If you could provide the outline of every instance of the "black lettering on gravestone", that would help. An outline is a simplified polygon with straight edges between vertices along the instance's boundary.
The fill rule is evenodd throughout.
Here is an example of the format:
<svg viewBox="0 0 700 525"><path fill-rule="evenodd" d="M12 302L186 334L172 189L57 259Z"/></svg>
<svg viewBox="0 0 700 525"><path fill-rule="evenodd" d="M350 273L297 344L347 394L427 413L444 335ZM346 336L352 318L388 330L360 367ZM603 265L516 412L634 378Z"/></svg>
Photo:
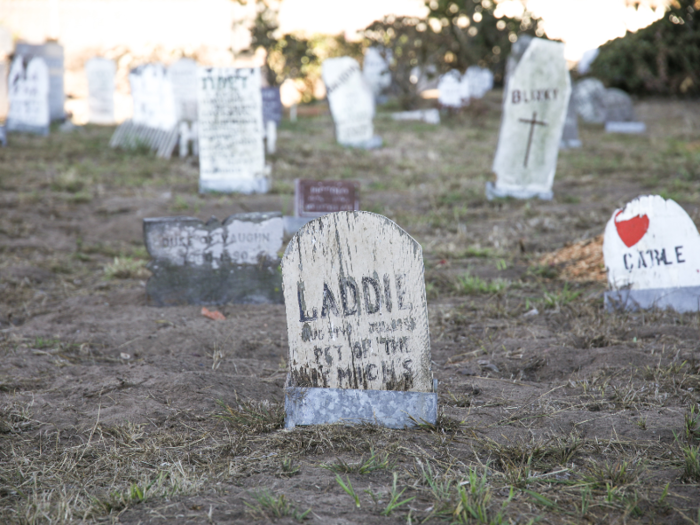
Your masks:
<svg viewBox="0 0 700 525"><path fill-rule="evenodd" d="M352 211L325 215L304 225L287 246L282 265L289 345L289 371L286 389L286 426L321 424L343 421L348 423L369 422L394 428L412 427L422 420L434 424L437 414L437 396L431 367L430 344L422 251L419 244L388 218L368 212Z"/></svg>
<svg viewBox="0 0 700 525"><path fill-rule="evenodd" d="M230 303L259 304L271 303L279 304L283 302L278 253L282 246L283 227L281 213L245 213L230 216L221 223L214 217L205 223L199 219L188 217L144 218L144 236L146 247L152 259L148 267L153 274L146 285L146 293L150 304L156 306L171 306L187 304L206 305L218 305Z"/></svg>
<svg viewBox="0 0 700 525"><path fill-rule="evenodd" d="M353 181L326 181L295 179L295 217L314 218L328 213L359 210L359 182Z"/></svg>

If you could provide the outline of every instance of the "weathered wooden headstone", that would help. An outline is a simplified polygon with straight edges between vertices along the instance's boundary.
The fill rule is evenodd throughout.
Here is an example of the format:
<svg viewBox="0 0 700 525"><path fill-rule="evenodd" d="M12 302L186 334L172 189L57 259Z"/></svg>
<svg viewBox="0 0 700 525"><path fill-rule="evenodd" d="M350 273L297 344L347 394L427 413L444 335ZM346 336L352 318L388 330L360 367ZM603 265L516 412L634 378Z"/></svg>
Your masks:
<svg viewBox="0 0 700 525"><path fill-rule="evenodd" d="M676 202L654 195L640 197L630 202L623 208L615 211L606 226L603 249L610 290L605 295L605 303L608 308L620 308L632 310L655 308L671 308L679 312L700 311L700 234L688 214Z"/></svg>
<svg viewBox="0 0 700 525"><path fill-rule="evenodd" d="M575 84L572 94L577 113L586 123L603 123L606 119L606 109L604 100L606 89L600 80L593 78L588 78L580 81Z"/></svg>
<svg viewBox="0 0 700 525"><path fill-rule="evenodd" d="M365 79L370 86L375 97L375 100L382 96L382 93L391 86L391 74L388 62L382 54L382 50L376 47L370 47L365 50L363 61L363 68L362 72ZM390 58L390 49L383 52L388 54L388 58Z"/></svg>
<svg viewBox="0 0 700 525"><path fill-rule="evenodd" d="M342 211L354 211L359 210L359 182L353 181L335 181L317 180L295 179L295 217L315 218L330 213Z"/></svg>
<svg viewBox="0 0 700 525"><path fill-rule="evenodd" d="M552 199L551 189L556 169L557 157L571 91L570 79L561 43L535 38L512 68L504 94L503 113L498 145L493 165L497 178L495 185L487 183L486 193L488 198L503 197Z"/></svg>
<svg viewBox="0 0 700 525"><path fill-rule="evenodd" d="M168 75L173 93L176 118L179 121L183 121L193 122L197 120L197 64L195 60L188 58L181 58L168 67Z"/></svg>
<svg viewBox="0 0 700 525"><path fill-rule="evenodd" d="M140 65L130 71L129 78L133 103L133 115L132 120L134 124L165 131L173 130L178 122L173 88L165 66L159 63Z"/></svg>
<svg viewBox="0 0 700 525"><path fill-rule="evenodd" d="M281 213L248 213L232 215L221 223L214 217L205 223L195 218L188 217L144 218L144 237L147 250L153 259L147 267L154 273L145 287L150 304L157 306L169 306L186 304L209 305L232 303L260 304L282 302L281 280L278 253L282 246L283 229Z"/></svg>
<svg viewBox="0 0 700 525"><path fill-rule="evenodd" d="M8 132L17 131L45 135L49 134L50 115L49 104L49 71L44 60L39 57L30 57L19 55L13 60L8 80L9 102L9 109L6 124Z"/></svg>
<svg viewBox="0 0 700 525"><path fill-rule="evenodd" d="M461 108L463 105L465 94L469 97L469 93L465 93L465 85L462 81L462 74L457 70L452 70L440 76L438 84L438 101L441 106L447 108ZM466 88L468 91L468 84Z"/></svg>
<svg viewBox="0 0 700 525"><path fill-rule="evenodd" d="M251 193L257 192L264 193L269 189L269 181L265 174L261 85L260 68L199 68L198 75L200 192L211 191Z"/></svg>
<svg viewBox="0 0 700 525"><path fill-rule="evenodd" d="M322 76L326 87L329 104L335 125L336 139L341 145L360 148L371 149L381 146L381 138L374 136L373 119L375 112L374 96L371 89L362 75L357 61L349 57L325 59L322 66Z"/></svg>
<svg viewBox="0 0 700 525"><path fill-rule="evenodd" d="M437 396L431 368L430 344L422 251L420 245L388 218L371 213L358 211L329 214L306 224L289 243L282 261L282 269L289 341L289 370L286 389L286 426L333 423L340 421L351 423L368 422L395 428L409 427L424 421L434 424L437 413Z"/></svg>
<svg viewBox="0 0 700 525"><path fill-rule="evenodd" d="M470 98L480 99L489 91L493 89L494 79L493 73L488 69L477 66L470 66L465 73L463 81L466 81L469 87L469 94Z"/></svg>
<svg viewBox="0 0 700 525"><path fill-rule="evenodd" d="M115 120L114 111L114 98L115 86L116 64L114 60L98 57L87 60L85 68L88 84L89 98L88 96L89 118L89 122L97 124L113 124Z"/></svg>
<svg viewBox="0 0 700 525"><path fill-rule="evenodd" d="M59 121L65 119L65 113L64 106L65 102L64 79L64 51L62 46L56 42L48 42L44 44L37 45L22 43L17 43L15 50L15 56L23 56L27 57L34 56L41 57L45 62L48 69L49 81L49 97L50 121Z"/></svg>

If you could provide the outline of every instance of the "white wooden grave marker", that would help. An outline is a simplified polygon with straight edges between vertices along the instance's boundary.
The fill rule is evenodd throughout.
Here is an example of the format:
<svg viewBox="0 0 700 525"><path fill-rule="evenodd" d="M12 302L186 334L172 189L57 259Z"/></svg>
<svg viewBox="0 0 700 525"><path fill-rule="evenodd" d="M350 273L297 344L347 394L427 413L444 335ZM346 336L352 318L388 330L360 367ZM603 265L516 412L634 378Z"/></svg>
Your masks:
<svg viewBox="0 0 700 525"><path fill-rule="evenodd" d="M357 61L349 57L340 57L323 60L322 75L326 87L330 108L335 125L336 139L341 145L360 148L370 149L380 147L382 142L380 137L374 136L373 119L375 112L374 97L371 89L362 75Z"/></svg>
<svg viewBox="0 0 700 525"><path fill-rule="evenodd" d="M534 38L510 73L504 93L503 113L498 145L493 165L497 179L495 185L488 183L486 189L487 198L504 197L551 199L559 146L565 121L571 88L569 75L561 43Z"/></svg>
<svg viewBox="0 0 700 525"><path fill-rule="evenodd" d="M89 122L97 124L113 124L115 120L114 111L114 98L115 86L116 64L114 60L98 57L87 60L85 68L88 84L89 98L88 96L89 118Z"/></svg>
<svg viewBox="0 0 700 525"><path fill-rule="evenodd" d="M282 262L282 270L290 352L286 396L286 426L329 423L339 421L375 423L395 428L413 426L416 421L436 422L437 399L431 366L430 345L422 252L420 245L388 218L371 213L357 211L332 213L307 223L289 243Z"/></svg>
<svg viewBox="0 0 700 525"><path fill-rule="evenodd" d="M440 76L438 84L438 102L442 107L451 108L462 108L465 96L465 94L468 101L469 95L468 88L468 84L462 82L462 74L457 70L452 70Z"/></svg>
<svg viewBox="0 0 700 525"><path fill-rule="evenodd" d="M200 192L213 191L251 193L265 193L269 188L269 181L265 174L261 85L260 68L199 68L198 75Z"/></svg>
<svg viewBox="0 0 700 525"><path fill-rule="evenodd" d="M176 118L179 121L183 121L193 122L197 120L197 64L194 59L186 58L181 58L169 66L168 71L168 75L173 93Z"/></svg>
<svg viewBox="0 0 700 525"><path fill-rule="evenodd" d="M41 57L45 62L48 69L49 87L49 109L51 121L62 121L65 117L65 112L64 107L65 101L64 78L64 49L58 42L48 42L40 45L22 43L18 43L15 48L15 57L19 56L30 57Z"/></svg>
<svg viewBox="0 0 700 525"><path fill-rule="evenodd" d="M621 307L627 309L671 308L679 312L700 311L700 234L688 214L675 202L656 195L640 197L628 203L625 207L614 212L605 229L603 251L610 289L605 295L605 304L609 308Z"/></svg>
<svg viewBox="0 0 700 525"><path fill-rule="evenodd" d="M39 57L25 57L20 55L15 58L12 63L8 80L9 102L9 110L6 124L8 132L15 131L33 133L43 135L49 135L50 114L49 103L49 72L45 61Z"/></svg>
<svg viewBox="0 0 700 525"><path fill-rule="evenodd" d="M173 89L165 67L159 63L141 65L131 70L129 76L133 105L133 115L132 120L134 124L167 131L175 128L177 121L176 109Z"/></svg>
<svg viewBox="0 0 700 525"><path fill-rule="evenodd" d="M480 99L489 91L493 89L494 79L493 73L488 69L477 66L470 66L465 73L463 79L469 87L469 94L470 98Z"/></svg>
<svg viewBox="0 0 700 525"><path fill-rule="evenodd" d="M153 260L148 267L153 273L147 284L146 291L150 302L158 307L183 304L270 303L282 303L282 295L278 253L282 246L283 226L281 213L248 213L229 216L222 224L214 217L205 223L198 219L189 217L144 218L144 235L146 247Z"/></svg>

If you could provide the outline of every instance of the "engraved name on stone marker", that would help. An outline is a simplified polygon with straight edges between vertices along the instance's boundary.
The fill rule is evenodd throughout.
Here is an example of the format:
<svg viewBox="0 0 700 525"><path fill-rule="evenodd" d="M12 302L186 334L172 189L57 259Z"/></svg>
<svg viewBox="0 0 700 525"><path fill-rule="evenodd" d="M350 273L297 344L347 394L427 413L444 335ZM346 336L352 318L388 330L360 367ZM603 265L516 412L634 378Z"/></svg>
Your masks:
<svg viewBox="0 0 700 525"><path fill-rule="evenodd" d="M355 181L324 181L295 179L295 217L318 217L328 213L359 210L359 183Z"/></svg>
<svg viewBox="0 0 700 525"><path fill-rule="evenodd" d="M373 213L356 211L330 214L310 222L302 228L290 242L283 257L282 268L290 350L289 363L290 369L289 386L371 390L411 391L428 393L433 391L427 307L421 246L404 231L387 218Z"/></svg>
<svg viewBox="0 0 700 525"><path fill-rule="evenodd" d="M497 179L495 186L487 184L487 194L489 198L510 196L518 198L528 198L536 196L545 199L552 199L551 189L555 174L559 146L565 121L571 88L569 75L561 43L533 38L519 61L510 61L512 67L504 92L503 113L498 145L493 166Z"/></svg>
<svg viewBox="0 0 700 525"><path fill-rule="evenodd" d="M148 267L154 274L147 284L147 294L152 303L159 306L183 304L268 303L282 303L278 253L282 245L283 227L281 213L249 213L232 215L221 223L214 217L205 223L198 219L189 217L150 218L144 220L144 235L146 247L153 260Z"/></svg>

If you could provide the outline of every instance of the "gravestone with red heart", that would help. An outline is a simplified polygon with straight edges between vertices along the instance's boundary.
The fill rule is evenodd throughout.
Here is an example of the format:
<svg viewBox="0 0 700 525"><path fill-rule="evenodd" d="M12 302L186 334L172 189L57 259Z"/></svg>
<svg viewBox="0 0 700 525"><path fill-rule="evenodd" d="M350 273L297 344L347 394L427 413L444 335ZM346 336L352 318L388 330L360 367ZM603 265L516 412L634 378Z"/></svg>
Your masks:
<svg viewBox="0 0 700 525"><path fill-rule="evenodd" d="M654 195L640 197L628 203L624 208L616 210L606 226L603 251L610 289L604 297L607 308L618 307L628 309L671 308L679 312L698 311L700 302L700 234L688 214L676 202Z"/></svg>

